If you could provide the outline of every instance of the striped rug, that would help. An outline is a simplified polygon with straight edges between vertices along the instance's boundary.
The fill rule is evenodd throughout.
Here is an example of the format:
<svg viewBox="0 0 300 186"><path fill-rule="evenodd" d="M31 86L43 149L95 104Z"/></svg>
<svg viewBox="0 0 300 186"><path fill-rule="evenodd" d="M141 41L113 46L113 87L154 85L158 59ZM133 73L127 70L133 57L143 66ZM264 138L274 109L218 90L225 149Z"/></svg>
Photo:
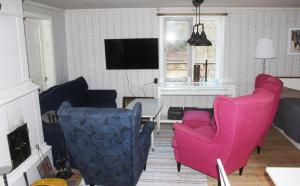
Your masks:
<svg viewBox="0 0 300 186"><path fill-rule="evenodd" d="M203 174L188 167L182 165L180 173L177 172L177 167L176 162L174 158L173 149L171 144L171 140L173 135L172 124L162 124L161 127L160 133L158 136L155 128L154 135L154 140L155 148L154 152L150 151L148 157L146 171L143 171L138 183L137 186L190 186L194 185L201 186L207 186L207 176Z"/></svg>

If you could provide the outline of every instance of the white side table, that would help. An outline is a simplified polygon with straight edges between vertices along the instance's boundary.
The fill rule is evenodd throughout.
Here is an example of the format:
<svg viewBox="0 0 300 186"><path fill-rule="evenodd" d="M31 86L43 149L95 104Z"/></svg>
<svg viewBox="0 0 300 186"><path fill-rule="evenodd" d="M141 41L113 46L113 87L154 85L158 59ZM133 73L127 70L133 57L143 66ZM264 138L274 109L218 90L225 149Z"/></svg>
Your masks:
<svg viewBox="0 0 300 186"><path fill-rule="evenodd" d="M162 98L162 96L211 96L226 95L231 97L235 97L236 95L236 87L235 85L231 83L215 82L164 82L166 83L161 83L158 85L157 92L157 97L160 101ZM167 116L161 116L160 114L160 122L171 123L177 122L181 122L181 120L171 120L167 119ZM158 130L159 132L159 128L158 126Z"/></svg>
<svg viewBox="0 0 300 186"><path fill-rule="evenodd" d="M300 184L300 168L284 167L266 167L266 171L276 186L299 186Z"/></svg>

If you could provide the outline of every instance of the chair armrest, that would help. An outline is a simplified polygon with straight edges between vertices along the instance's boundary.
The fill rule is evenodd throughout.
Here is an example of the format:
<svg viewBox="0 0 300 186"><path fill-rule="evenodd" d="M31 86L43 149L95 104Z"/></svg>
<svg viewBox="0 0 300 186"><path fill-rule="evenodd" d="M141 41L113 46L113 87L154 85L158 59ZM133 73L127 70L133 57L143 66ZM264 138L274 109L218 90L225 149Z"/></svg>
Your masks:
<svg viewBox="0 0 300 186"><path fill-rule="evenodd" d="M94 104L95 104L94 107L97 103L98 107L116 107L116 100L117 94L116 90L88 90L86 91L87 101L87 105L85 106L89 106L89 104Z"/></svg>
<svg viewBox="0 0 300 186"><path fill-rule="evenodd" d="M154 122L149 121L145 123L143 129L142 128L142 133L150 133L154 130L155 126Z"/></svg>
<svg viewBox="0 0 300 186"><path fill-rule="evenodd" d="M175 137L177 132L178 133L184 134L180 136L185 136L191 138L192 138L199 141L199 142L208 143L206 144L212 143L212 139L210 139L204 136L202 136L197 133L192 129L186 126L179 123L175 123L173 126L173 128L175 132Z"/></svg>
<svg viewBox="0 0 300 186"><path fill-rule="evenodd" d="M146 140L149 140L147 139L148 137L150 142L150 138L152 131L153 131L155 126L154 122L146 122L148 123L144 124L144 126L137 139L137 141L135 141L135 144L139 144L139 145L143 144L142 145L146 143Z"/></svg>
<svg viewBox="0 0 300 186"><path fill-rule="evenodd" d="M150 122L145 123L143 127L141 132L139 132L139 133L135 139L136 140L132 143L135 144L144 144L142 143L146 142L147 138L151 139L150 138L150 136L155 127L155 126L154 122L148 121Z"/></svg>
<svg viewBox="0 0 300 186"><path fill-rule="evenodd" d="M183 125L179 124L174 124L175 138L173 142L173 148L176 149L177 157L177 161L181 162L185 162L185 165L189 166L197 170L202 169L206 169L209 167L215 167L215 160L219 157L223 157L224 152L219 150L222 145L214 140L199 134L192 129Z"/></svg>

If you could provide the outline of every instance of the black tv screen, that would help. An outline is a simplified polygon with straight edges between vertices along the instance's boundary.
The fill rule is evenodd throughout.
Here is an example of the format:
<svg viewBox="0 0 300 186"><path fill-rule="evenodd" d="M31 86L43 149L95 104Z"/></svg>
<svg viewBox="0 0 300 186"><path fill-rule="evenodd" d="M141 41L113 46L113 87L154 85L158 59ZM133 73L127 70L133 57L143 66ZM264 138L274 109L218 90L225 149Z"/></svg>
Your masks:
<svg viewBox="0 0 300 186"><path fill-rule="evenodd" d="M109 69L158 69L159 65L158 46L158 38L143 38L141 39L105 39L106 68Z"/></svg>

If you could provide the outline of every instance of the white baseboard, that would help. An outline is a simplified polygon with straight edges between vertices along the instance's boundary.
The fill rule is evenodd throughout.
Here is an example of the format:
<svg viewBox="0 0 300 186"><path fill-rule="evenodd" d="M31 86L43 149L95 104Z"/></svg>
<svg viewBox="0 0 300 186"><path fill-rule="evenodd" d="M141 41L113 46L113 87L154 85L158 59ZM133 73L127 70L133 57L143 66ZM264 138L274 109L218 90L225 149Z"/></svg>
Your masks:
<svg viewBox="0 0 300 186"><path fill-rule="evenodd" d="M286 134L285 133L283 130L273 124L274 127L285 137L299 150L300 150L300 143L298 143L292 139Z"/></svg>

